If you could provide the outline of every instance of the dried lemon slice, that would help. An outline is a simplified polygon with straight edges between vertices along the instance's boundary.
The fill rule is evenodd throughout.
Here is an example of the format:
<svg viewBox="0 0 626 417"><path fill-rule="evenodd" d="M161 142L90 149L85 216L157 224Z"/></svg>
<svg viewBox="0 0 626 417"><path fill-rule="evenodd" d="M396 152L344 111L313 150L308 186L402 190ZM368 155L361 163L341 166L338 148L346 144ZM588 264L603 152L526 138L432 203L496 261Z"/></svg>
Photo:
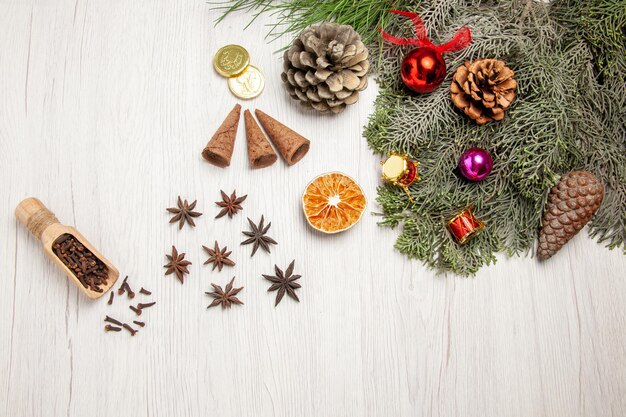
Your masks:
<svg viewBox="0 0 626 417"><path fill-rule="evenodd" d="M341 232L349 229L359 221L365 209L367 202L362 190L354 180L346 175L338 172L331 172L317 177L307 185L302 198L303 210L309 224L315 229L329 234Z"/></svg>

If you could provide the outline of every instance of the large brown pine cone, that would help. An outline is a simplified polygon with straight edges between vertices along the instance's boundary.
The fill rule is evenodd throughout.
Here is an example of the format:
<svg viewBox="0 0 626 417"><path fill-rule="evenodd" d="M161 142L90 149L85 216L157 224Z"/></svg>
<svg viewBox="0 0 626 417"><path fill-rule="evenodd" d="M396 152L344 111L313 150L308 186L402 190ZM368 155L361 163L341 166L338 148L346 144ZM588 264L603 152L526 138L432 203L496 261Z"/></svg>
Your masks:
<svg viewBox="0 0 626 417"><path fill-rule="evenodd" d="M539 259L548 259L553 255L574 236L578 233L593 216L599 208L604 196L604 187L594 175L586 171L573 171L562 176L559 181L550 191L543 218L543 222L539 238L538 255Z"/></svg>
<svg viewBox="0 0 626 417"><path fill-rule="evenodd" d="M504 118L506 110L514 100L517 83L514 78L514 72L502 61L494 59L479 59L472 62L466 61L462 66L458 68L454 76L450 87L452 100L455 105L478 124L481 125L494 120L498 121Z"/></svg>
<svg viewBox="0 0 626 417"><path fill-rule="evenodd" d="M338 114L345 109L346 105L355 103L358 99L359 93L367 87L367 76L370 65L368 59L369 54L358 33L350 25L341 25L329 22L325 22L308 27L295 39L292 45L284 54L284 58L282 78L290 95L305 105L310 106L321 112L331 111Z"/></svg>

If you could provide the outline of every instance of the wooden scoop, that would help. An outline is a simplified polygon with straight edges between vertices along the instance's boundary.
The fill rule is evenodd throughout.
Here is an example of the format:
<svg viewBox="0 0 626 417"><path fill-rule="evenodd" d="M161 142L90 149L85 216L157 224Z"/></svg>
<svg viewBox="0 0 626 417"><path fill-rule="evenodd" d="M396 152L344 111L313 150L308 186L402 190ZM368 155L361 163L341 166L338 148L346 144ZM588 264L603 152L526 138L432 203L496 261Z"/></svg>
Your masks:
<svg viewBox="0 0 626 417"><path fill-rule="evenodd" d="M98 251L73 227L60 224L54 214L44 206L40 200L31 197L24 200L16 207L15 214L17 218L36 238L42 242L45 252L54 263L65 272L68 277L91 299L96 299L102 296L114 285L119 276L118 270ZM97 287L103 291L96 291L83 284L75 274L53 251L53 246L56 240L63 237L68 234L73 237L87 249L107 267L108 273L106 284Z"/></svg>

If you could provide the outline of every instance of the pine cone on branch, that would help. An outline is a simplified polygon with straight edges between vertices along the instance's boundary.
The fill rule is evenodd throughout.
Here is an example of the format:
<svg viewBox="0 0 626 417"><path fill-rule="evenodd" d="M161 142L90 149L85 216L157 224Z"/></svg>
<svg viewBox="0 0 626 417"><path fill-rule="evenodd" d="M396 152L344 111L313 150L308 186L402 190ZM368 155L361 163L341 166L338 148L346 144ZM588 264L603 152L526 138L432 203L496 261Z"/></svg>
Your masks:
<svg viewBox="0 0 626 417"><path fill-rule="evenodd" d="M359 34L349 25L340 25L329 21L307 27L294 41L292 45L284 54L284 70L281 76L290 95L295 99L300 100L301 104L312 107L321 112L331 111L335 113L341 113L347 105L357 102L359 97L359 92L367 88L367 76L370 66L368 58L369 53Z"/></svg>
<svg viewBox="0 0 626 417"><path fill-rule="evenodd" d="M550 191L547 202L539 238L538 255L539 259L547 259L554 255L564 245L583 228L586 223L590 220L599 208L604 196L604 187L594 175L586 171L573 171L562 176L558 182Z"/></svg>
<svg viewBox="0 0 626 417"><path fill-rule="evenodd" d="M450 87L452 100L455 106L461 110L478 124L482 125L488 122L502 120L505 116L505 111L514 100L517 83L514 78L514 72L502 61L494 59L479 59L472 62L466 61L462 66L458 68L454 76Z"/></svg>

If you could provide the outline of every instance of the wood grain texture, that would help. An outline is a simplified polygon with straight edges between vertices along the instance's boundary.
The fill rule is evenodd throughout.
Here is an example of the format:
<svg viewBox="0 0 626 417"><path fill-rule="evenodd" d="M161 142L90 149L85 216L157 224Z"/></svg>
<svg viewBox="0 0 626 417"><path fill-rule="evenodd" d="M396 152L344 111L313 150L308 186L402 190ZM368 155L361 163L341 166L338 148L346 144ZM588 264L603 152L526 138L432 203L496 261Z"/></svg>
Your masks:
<svg viewBox="0 0 626 417"><path fill-rule="evenodd" d="M4 197L0 202L0 281L0 415L9 416L332 416L495 416L621 416L626 415L626 258L618 251L610 252L581 233L549 262L539 263L534 259L503 259L471 279L438 276L393 250L395 231L378 228L376 216L366 215L356 227L341 235L323 237L307 227L299 205L301 192L311 178L326 171L339 170L358 180L376 212L375 189L379 182L378 161L360 135L376 94L373 83L358 103L337 117L317 116L291 103L280 84L281 58L261 38L263 21L242 32L248 17L238 15L213 28L215 15L203 1L171 1L3 0L0 7L0 185ZM212 56L221 45L234 42L244 45L267 76L266 92L243 108L261 108L313 141L310 152L300 163L290 168L281 160L267 170L249 170L244 129L240 127L231 166L223 170L204 162L199 153L236 100L212 67ZM103 333L104 314L128 320L134 318L127 301L117 296L113 306L88 300L44 255L38 242L13 218L15 204L31 194L41 199L64 224L73 224L127 276L135 291L142 286L152 290L157 304L140 316L148 325L136 336ZM261 274L271 272L274 262L285 268L293 258L302 277L299 305L287 298L276 308ZM248 215L256 222L263 213L272 224L271 235L279 242L270 255L259 253L250 260L250 246L239 246ZM246 306L226 312L206 309L211 281L224 286L233 275L246 287L240 294ZM180 230L169 222L165 208L174 205L177 195L199 202L198 228ZM201 245L217 241L232 248L237 267L217 273L202 265L206 257ZM164 274L163 263L173 243L194 263L184 286ZM220 189L232 191L248 195L242 215L214 221Z"/></svg>

